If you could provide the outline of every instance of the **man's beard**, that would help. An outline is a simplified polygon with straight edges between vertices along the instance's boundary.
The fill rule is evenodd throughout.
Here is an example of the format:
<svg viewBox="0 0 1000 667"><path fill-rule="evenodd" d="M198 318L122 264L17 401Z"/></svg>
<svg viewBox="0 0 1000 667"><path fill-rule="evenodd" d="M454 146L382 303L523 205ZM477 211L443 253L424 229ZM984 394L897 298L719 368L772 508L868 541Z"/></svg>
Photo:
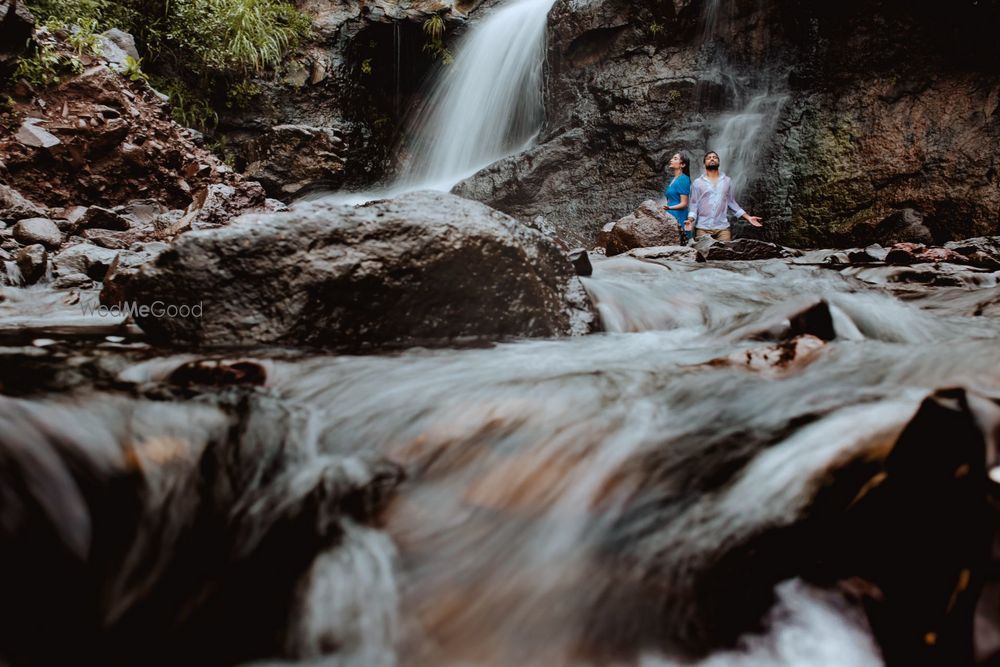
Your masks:
<svg viewBox="0 0 1000 667"><path fill-rule="evenodd" d="M719 169L719 165L706 165L706 170L709 171L718 171Z"/></svg>

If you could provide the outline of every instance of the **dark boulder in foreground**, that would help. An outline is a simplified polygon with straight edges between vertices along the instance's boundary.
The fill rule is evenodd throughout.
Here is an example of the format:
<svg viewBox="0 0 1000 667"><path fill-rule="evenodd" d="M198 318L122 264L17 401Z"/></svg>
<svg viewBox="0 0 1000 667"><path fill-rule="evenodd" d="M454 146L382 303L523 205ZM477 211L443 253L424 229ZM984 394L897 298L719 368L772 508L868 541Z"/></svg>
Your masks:
<svg viewBox="0 0 1000 667"><path fill-rule="evenodd" d="M355 207L318 203L287 213L245 216L229 227L186 234L124 285L121 294L141 306L177 307L177 317L138 314L138 324L155 340L208 345L290 344L352 349L455 343L521 337L546 337L589 332L596 319L570 261L547 236L479 203L446 194L425 192Z"/></svg>

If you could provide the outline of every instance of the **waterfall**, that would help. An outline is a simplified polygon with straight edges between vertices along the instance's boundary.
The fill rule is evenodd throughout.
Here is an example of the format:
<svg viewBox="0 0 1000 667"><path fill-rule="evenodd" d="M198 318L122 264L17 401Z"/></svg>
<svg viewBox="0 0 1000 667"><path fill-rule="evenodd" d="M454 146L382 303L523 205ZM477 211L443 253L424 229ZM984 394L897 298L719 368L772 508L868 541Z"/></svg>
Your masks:
<svg viewBox="0 0 1000 667"><path fill-rule="evenodd" d="M314 194L306 200L319 199L349 204L360 204L378 198L391 198L407 192L426 189L448 191L459 182L492 162L525 149L538 133L544 120L543 83L547 15L555 0L518 0L502 7L470 29L457 46L453 63L441 66L432 80L426 102L411 118L406 134L412 138L401 151L400 170L395 180L376 190Z"/></svg>
<svg viewBox="0 0 1000 667"><path fill-rule="evenodd" d="M490 163L524 148L538 132L544 118L542 86L547 14L555 0L520 0L500 9L473 28L458 47L454 63L444 68L433 86L427 103L411 125L414 138L411 144L412 157L403 168L397 183L407 190L428 188L446 190Z"/></svg>
<svg viewBox="0 0 1000 667"><path fill-rule="evenodd" d="M755 93L741 109L722 116L718 122L709 144L710 149L718 151L724 161L722 170L732 177L734 193L738 196L744 192L745 188L757 171L762 169L760 162L761 150L774 129L782 107L789 97L785 94L765 91Z"/></svg>
<svg viewBox="0 0 1000 667"><path fill-rule="evenodd" d="M750 79L737 75L738 66L724 55L719 45L729 37L723 34L726 28L725 15L735 10L731 2L723 7L723 0L706 0L703 12L703 47L709 49L709 58L715 60L717 78L725 84L727 94L732 100L732 110L719 116L712 124L710 139L706 148L720 153L723 171L732 178L734 193L738 199L762 167L760 163L761 151L774 131L782 108L788 99L783 76L777 76L763 68L763 75L756 74Z"/></svg>

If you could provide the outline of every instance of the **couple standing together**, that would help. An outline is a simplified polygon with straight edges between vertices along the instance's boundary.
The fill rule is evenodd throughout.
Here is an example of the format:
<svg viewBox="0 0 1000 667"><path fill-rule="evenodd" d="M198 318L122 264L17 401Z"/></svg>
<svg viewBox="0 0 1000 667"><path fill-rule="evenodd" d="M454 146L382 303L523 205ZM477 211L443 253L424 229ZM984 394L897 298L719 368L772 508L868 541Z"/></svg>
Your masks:
<svg viewBox="0 0 1000 667"><path fill-rule="evenodd" d="M677 221L682 239L700 238L707 235L721 241L731 241L732 237L726 209L732 210L735 215L746 220L755 227L762 227L761 218L749 215L733 198L731 179L720 171L720 160L717 152L709 151L703 158L705 173L692 184L688 158L680 153L673 154L665 170L673 176L665 191L667 203L664 207Z"/></svg>

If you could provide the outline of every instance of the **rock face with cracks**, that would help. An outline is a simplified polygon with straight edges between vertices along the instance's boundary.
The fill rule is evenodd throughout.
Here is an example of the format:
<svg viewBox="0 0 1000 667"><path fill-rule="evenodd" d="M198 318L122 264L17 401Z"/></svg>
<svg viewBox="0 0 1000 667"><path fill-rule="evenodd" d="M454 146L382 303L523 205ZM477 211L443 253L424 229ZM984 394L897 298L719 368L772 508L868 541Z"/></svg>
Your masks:
<svg viewBox="0 0 1000 667"><path fill-rule="evenodd" d="M116 290L141 305L200 306L200 317L138 317L138 323L152 339L204 345L294 344L349 349L363 349L586 333L597 320L568 258L547 236L483 205L446 194L426 192L358 207L314 205L287 213L245 216L229 227L187 234Z"/></svg>

